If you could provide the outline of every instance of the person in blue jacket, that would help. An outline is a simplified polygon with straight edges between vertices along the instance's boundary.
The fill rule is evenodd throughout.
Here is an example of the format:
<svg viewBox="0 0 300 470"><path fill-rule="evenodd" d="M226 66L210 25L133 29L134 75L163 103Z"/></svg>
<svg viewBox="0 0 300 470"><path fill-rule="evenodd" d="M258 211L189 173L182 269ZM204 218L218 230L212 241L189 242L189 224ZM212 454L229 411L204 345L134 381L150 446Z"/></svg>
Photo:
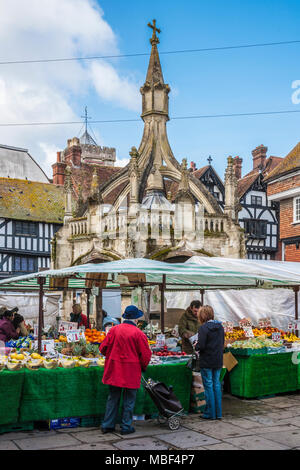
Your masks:
<svg viewBox="0 0 300 470"><path fill-rule="evenodd" d="M220 375L223 364L224 338L224 329L221 322L214 320L214 312L212 307L207 305L200 308L198 315L198 319L201 325L198 331L198 340L194 349L200 353L200 368L204 389L206 404L206 408L201 418L208 419L222 419L222 392L221 388Z"/></svg>

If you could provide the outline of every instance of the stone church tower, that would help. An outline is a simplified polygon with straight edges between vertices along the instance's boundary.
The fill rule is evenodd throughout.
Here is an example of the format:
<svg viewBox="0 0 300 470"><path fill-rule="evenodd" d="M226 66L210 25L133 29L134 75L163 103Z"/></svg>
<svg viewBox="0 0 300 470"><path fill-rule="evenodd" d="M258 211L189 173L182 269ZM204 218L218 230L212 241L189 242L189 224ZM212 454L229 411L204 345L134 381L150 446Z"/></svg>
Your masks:
<svg viewBox="0 0 300 470"><path fill-rule="evenodd" d="M232 158L228 157L228 165L225 175L225 206L224 213L213 196L205 187L187 168L187 162L185 157L180 164L174 156L167 137L167 123L169 119L169 100L170 86L164 82L157 46L159 42L155 21L148 25L154 30L150 41L152 49L145 82L140 90L142 97L142 112L141 117L144 122L144 131L139 148L131 147L129 165L103 178L101 165L94 165L93 176L90 180L89 194L83 198L77 183L81 170L70 164L67 171L67 183L65 187L67 204L64 225L53 241L56 256L52 260L52 267L57 268L90 262L101 262L133 257L144 257L172 262L184 261L194 255L236 257L244 257L244 235L237 222L237 183L233 168ZM72 181L70 174L77 175L73 182L77 187L73 194L73 214L70 218L70 196Z"/></svg>

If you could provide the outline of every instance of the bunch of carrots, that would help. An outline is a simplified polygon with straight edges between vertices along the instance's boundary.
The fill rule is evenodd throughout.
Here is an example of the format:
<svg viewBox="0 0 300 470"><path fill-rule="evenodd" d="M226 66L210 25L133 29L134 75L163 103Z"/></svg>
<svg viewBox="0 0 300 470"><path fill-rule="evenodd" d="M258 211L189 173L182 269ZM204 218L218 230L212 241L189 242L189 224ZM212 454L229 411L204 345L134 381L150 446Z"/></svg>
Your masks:
<svg viewBox="0 0 300 470"><path fill-rule="evenodd" d="M105 332L96 330L97 329L86 329L85 332L86 342L89 343L100 343L104 340L106 336Z"/></svg>

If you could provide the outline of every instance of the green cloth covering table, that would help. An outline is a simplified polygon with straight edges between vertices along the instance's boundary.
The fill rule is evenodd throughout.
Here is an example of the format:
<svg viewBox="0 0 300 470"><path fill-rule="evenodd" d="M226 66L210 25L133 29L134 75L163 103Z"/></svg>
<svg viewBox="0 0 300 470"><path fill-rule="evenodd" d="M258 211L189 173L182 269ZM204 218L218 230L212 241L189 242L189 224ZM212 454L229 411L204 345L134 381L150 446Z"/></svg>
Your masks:
<svg viewBox="0 0 300 470"><path fill-rule="evenodd" d="M300 389L300 366L292 361L292 353L264 354L245 356L240 356L231 350L232 353L238 361L238 365L233 368L229 374L230 380L231 393L237 396L247 398L254 398L281 393L295 391Z"/></svg>
<svg viewBox="0 0 300 470"><path fill-rule="evenodd" d="M0 424L46 420L58 418L87 416L104 414L109 387L102 383L103 367L94 366L89 368L79 367L71 369L58 368L53 370L41 369L34 371L26 369L19 371L0 371ZM188 413L189 408L192 374L185 364L162 365L148 366L144 377L163 382L174 387L174 392ZM136 415L157 413L157 408L142 386L138 391L134 413ZM8 401L7 394L12 394ZM8 402L11 406L10 411L8 405Z"/></svg>

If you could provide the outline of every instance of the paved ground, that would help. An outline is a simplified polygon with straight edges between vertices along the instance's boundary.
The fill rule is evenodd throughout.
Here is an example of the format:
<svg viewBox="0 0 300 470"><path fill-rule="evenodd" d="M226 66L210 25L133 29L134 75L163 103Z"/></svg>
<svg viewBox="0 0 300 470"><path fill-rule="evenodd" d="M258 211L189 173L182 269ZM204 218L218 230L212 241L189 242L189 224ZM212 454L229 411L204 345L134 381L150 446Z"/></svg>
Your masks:
<svg viewBox="0 0 300 470"><path fill-rule="evenodd" d="M177 431L171 432L168 427L159 424L153 420L135 423L136 433L126 436L122 436L117 432L110 434L102 435L100 428L77 428L65 430L49 431L36 430L32 431L15 433L8 433L0 435L0 450L115 450L173 450L177 449L194 450L271 450L300 449L300 394L291 394L257 400L241 400L225 394L223 400L223 421L205 421L200 419L198 415L192 414L183 418L181 428Z"/></svg>

